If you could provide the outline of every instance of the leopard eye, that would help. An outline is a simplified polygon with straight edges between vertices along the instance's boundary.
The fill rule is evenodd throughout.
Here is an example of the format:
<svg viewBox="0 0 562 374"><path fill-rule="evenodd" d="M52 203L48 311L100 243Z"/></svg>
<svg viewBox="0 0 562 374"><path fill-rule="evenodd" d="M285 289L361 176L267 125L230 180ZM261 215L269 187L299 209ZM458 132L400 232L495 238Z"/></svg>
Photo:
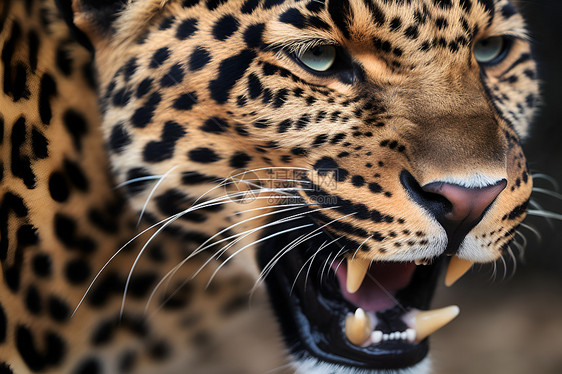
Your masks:
<svg viewBox="0 0 562 374"><path fill-rule="evenodd" d="M336 59L336 48L331 45L321 45L308 49L298 56L299 60L307 67L315 71L322 72L326 71L332 67Z"/></svg>
<svg viewBox="0 0 562 374"><path fill-rule="evenodd" d="M508 42L505 37L499 36L495 36L488 38L482 39L477 42L474 47L474 55L476 59L479 63L486 64L493 64L501 62L505 56L508 48Z"/></svg>

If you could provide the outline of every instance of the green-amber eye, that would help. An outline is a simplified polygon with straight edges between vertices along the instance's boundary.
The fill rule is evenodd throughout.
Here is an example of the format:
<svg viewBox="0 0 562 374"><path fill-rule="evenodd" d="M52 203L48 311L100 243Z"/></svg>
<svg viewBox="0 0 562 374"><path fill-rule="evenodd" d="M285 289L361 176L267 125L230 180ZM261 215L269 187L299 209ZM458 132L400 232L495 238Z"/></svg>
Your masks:
<svg viewBox="0 0 562 374"><path fill-rule="evenodd" d="M477 42L474 47L474 55L477 61L484 64L489 63L497 63L504 54L506 43L505 37L499 36L495 36L489 38L483 39Z"/></svg>
<svg viewBox="0 0 562 374"><path fill-rule="evenodd" d="M299 56L300 61L309 68L316 71L323 72L328 70L333 65L336 58L336 47L329 45L321 45L307 50L300 55Z"/></svg>

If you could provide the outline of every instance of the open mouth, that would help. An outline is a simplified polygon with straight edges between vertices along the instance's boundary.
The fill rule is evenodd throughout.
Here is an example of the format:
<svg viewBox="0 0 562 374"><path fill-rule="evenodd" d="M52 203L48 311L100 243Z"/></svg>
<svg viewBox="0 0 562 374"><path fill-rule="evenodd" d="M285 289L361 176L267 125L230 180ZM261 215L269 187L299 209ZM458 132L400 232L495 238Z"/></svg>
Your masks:
<svg viewBox="0 0 562 374"><path fill-rule="evenodd" d="M258 252L258 261L261 268L267 268L273 261L277 261L265 278L271 301L281 325L282 332L292 355L298 360L314 359L345 367L371 370L407 368L416 365L426 357L429 349L427 336L452 320L459 313L456 306L430 311L428 309L442 268L448 262L448 258L442 257L429 262L369 262L353 258L353 253L342 253L342 247L332 240L326 236L305 241L282 256L278 256L279 250L285 248L297 239L299 235L280 235L265 242ZM459 278L465 271L461 270L447 277ZM276 225L276 233L284 230Z"/></svg>

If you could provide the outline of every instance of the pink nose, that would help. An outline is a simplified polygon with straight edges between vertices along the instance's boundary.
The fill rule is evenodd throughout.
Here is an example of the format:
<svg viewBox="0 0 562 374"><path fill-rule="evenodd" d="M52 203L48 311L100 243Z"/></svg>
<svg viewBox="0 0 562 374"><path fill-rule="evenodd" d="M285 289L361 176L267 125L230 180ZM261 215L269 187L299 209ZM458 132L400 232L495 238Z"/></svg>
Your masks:
<svg viewBox="0 0 562 374"><path fill-rule="evenodd" d="M400 176L401 183L412 200L434 216L446 231L448 238L448 242L445 254L454 254L457 250L468 233L480 222L486 211L507 185L507 181L503 179L494 184L479 188L468 188L456 184L441 182L429 183L422 187L408 171L404 170Z"/></svg>
<svg viewBox="0 0 562 374"><path fill-rule="evenodd" d="M454 253L458 248L464 238L468 233L482 218L485 212L507 185L506 180L501 180L495 184L480 188L469 188L454 184L439 182L430 183L421 188L427 193L439 195L446 200L445 205L451 204L446 209L440 212L442 214L436 214L436 218L446 230L449 240L446 253Z"/></svg>
<svg viewBox="0 0 562 374"><path fill-rule="evenodd" d="M445 219L455 223L459 223L467 221L472 222L478 219L491 204L506 186L506 181L503 180L495 184L481 188L468 188L453 184L439 182L431 183L422 187L423 190L427 192L437 194L442 196L452 204L452 210L444 215Z"/></svg>

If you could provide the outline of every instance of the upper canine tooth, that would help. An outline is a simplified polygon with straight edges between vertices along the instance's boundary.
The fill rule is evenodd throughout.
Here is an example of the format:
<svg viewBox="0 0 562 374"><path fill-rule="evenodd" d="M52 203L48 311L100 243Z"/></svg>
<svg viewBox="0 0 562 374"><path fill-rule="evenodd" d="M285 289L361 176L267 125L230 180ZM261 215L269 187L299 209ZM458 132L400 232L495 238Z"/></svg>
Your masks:
<svg viewBox="0 0 562 374"><path fill-rule="evenodd" d="M350 342L357 346L364 344L371 335L371 325L369 316L365 312L362 308L358 308L354 314L350 314L346 317L345 324L345 332L346 336Z"/></svg>
<svg viewBox="0 0 562 374"><path fill-rule="evenodd" d="M460 310L458 306L455 305L433 310L416 312L415 317L415 324L414 328L416 333L415 336L415 341L420 342L428 336L447 324L455 318L459 314Z"/></svg>
<svg viewBox="0 0 562 374"><path fill-rule="evenodd" d="M370 262L369 260L361 259L359 258L355 259L347 258L347 275L346 288L349 293L355 293L360 287L362 283L369 268Z"/></svg>
<svg viewBox="0 0 562 374"><path fill-rule="evenodd" d="M455 255L450 260L448 268L445 279L445 286L451 286L459 279L473 266L474 262L468 260L462 259Z"/></svg>

